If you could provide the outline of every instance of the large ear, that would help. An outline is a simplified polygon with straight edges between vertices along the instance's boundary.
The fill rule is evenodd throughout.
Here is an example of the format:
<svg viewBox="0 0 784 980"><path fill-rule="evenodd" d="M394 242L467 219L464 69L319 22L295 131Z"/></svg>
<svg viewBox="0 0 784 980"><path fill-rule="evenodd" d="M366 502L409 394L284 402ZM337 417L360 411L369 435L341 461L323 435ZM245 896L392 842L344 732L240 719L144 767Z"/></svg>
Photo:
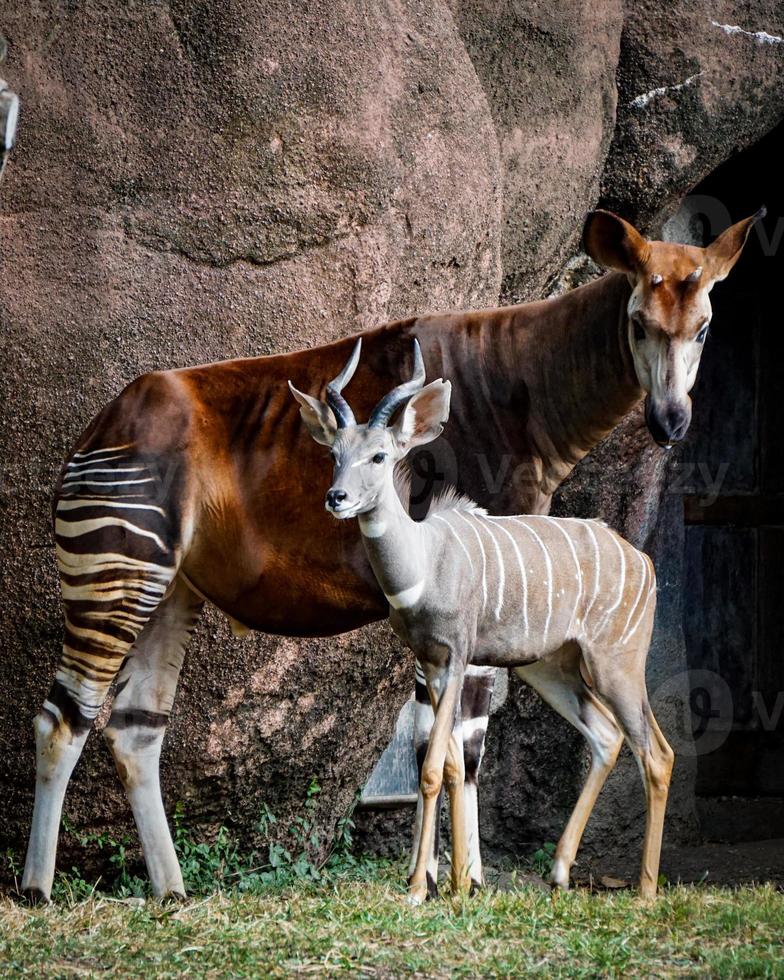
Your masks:
<svg viewBox="0 0 784 980"><path fill-rule="evenodd" d="M603 210L595 210L588 215L583 234L583 246L585 251L596 263L605 268L629 274L637 272L645 265L650 255L650 244L631 224L611 212Z"/></svg>
<svg viewBox="0 0 784 980"><path fill-rule="evenodd" d="M451 392L451 384L438 379L432 382L411 397L397 422L391 427L390 431L399 447L405 452L417 446L431 442L440 435L448 418Z"/></svg>
<svg viewBox="0 0 784 980"><path fill-rule="evenodd" d="M721 281L727 276L740 256L748 238L751 229L755 223L766 216L766 208L763 206L753 215L731 226L721 233L711 245L704 249L706 270L709 278L714 281Z"/></svg>
<svg viewBox="0 0 784 980"><path fill-rule="evenodd" d="M313 439L323 445L332 446L337 430L335 417L330 407L323 402L296 389L289 380L289 388L300 405L300 414Z"/></svg>

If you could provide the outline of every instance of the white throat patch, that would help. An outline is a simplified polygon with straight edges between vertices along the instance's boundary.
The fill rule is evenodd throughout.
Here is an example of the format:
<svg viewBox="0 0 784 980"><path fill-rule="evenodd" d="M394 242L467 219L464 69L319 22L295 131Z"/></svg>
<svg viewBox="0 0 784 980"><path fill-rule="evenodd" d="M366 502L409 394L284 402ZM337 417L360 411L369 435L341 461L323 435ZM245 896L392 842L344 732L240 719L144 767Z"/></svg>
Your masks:
<svg viewBox="0 0 784 980"><path fill-rule="evenodd" d="M360 516L359 521L360 530L363 535L368 538L378 538L384 535L387 529L386 522L378 520L367 519Z"/></svg>
<svg viewBox="0 0 784 980"><path fill-rule="evenodd" d="M413 586L394 595L387 595L386 597L390 605L395 609L402 609L414 606L421 596L424 589L424 580L422 580Z"/></svg>

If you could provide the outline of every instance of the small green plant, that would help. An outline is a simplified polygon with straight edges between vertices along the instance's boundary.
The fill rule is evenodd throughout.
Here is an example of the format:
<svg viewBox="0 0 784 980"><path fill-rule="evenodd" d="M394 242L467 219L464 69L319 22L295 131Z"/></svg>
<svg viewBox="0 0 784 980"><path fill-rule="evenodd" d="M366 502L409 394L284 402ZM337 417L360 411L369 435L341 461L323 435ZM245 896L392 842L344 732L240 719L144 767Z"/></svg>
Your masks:
<svg viewBox="0 0 784 980"><path fill-rule="evenodd" d="M536 850L532 856L532 865L537 874L544 878L548 876L551 872L553 867L556 848L556 844L548 841L543 844L540 848Z"/></svg>
<svg viewBox="0 0 784 980"><path fill-rule="evenodd" d="M350 812L339 820L330 848L325 852L318 830L318 810L321 787L314 777L308 785L302 810L285 830L268 806L264 805L255 828L256 836L265 842L260 848L244 848L228 826L221 825L211 840L198 839L188 825L184 804L177 803L173 817L173 839L188 895L203 895L218 891L257 894L295 885L311 886L333 880L377 874L378 862L352 855L354 823ZM111 871L101 882L90 884L76 867L69 874L58 873L53 896L70 903L89 897L98 889L121 898L149 895L148 881L131 873L129 862L130 838L115 839L107 833L89 834L77 832L65 816L62 825L82 846L96 848L106 856Z"/></svg>

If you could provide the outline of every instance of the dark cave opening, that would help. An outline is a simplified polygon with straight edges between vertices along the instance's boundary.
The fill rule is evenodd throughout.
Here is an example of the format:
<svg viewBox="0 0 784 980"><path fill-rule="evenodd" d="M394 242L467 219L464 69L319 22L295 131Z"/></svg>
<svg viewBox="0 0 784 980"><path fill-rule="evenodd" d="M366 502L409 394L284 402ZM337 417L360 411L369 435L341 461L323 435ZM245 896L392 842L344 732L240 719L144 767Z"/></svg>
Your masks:
<svg viewBox="0 0 784 980"><path fill-rule="evenodd" d="M685 519L683 621L691 686L690 704L697 756L697 809L703 838L736 841L778 837L784 824L784 557L784 454L780 443L784 416L784 334L779 294L784 277L784 188L781 181L784 123L758 142L721 165L693 190L682 210L698 243L709 241L728 225L767 205L767 217L753 228L743 255L726 281L716 285L712 295L714 316L695 391L692 431L680 457Z"/></svg>

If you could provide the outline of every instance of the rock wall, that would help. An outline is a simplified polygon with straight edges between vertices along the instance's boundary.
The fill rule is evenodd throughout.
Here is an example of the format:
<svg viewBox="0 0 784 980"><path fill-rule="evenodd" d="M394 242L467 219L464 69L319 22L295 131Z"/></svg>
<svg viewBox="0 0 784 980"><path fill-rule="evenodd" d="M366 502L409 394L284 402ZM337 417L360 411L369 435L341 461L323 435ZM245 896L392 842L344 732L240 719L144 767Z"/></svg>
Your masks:
<svg viewBox="0 0 784 980"><path fill-rule="evenodd" d="M19 848L27 831L33 788L32 718L49 686L61 636L49 509L54 476L67 449L100 406L144 370L312 345L408 312L494 304L499 298L536 296L558 275L577 244L583 213L600 200L649 225L719 160L771 128L782 113L784 12L775 3L698 5L682 15L665 3L567 2L550 11L532 0L388 0L380 3L223 0L128 3L0 2L0 29L10 45L4 75L23 100L18 143L0 190L0 327L3 333L1 526L4 671L0 680L0 784L4 787L0 842ZM374 763L411 685L411 660L396 649L383 625L332 641L233 640L219 617L207 616L188 656L163 760L166 803L184 800L191 819L208 825L229 816L250 832L262 800L284 819L300 805L312 775L322 783L320 825L326 838ZM567 739L553 745L550 719L517 721L517 694L498 717L483 789L488 838L500 848L519 819L520 800L500 791L509 751L525 779L537 781L541 757L554 774L573 770L574 749ZM76 772L65 809L79 826L117 830L128 824L127 809L105 748L93 737ZM621 508L632 531L659 499L659 479L640 484L643 504ZM553 799L545 794L527 817L540 840Z"/></svg>

